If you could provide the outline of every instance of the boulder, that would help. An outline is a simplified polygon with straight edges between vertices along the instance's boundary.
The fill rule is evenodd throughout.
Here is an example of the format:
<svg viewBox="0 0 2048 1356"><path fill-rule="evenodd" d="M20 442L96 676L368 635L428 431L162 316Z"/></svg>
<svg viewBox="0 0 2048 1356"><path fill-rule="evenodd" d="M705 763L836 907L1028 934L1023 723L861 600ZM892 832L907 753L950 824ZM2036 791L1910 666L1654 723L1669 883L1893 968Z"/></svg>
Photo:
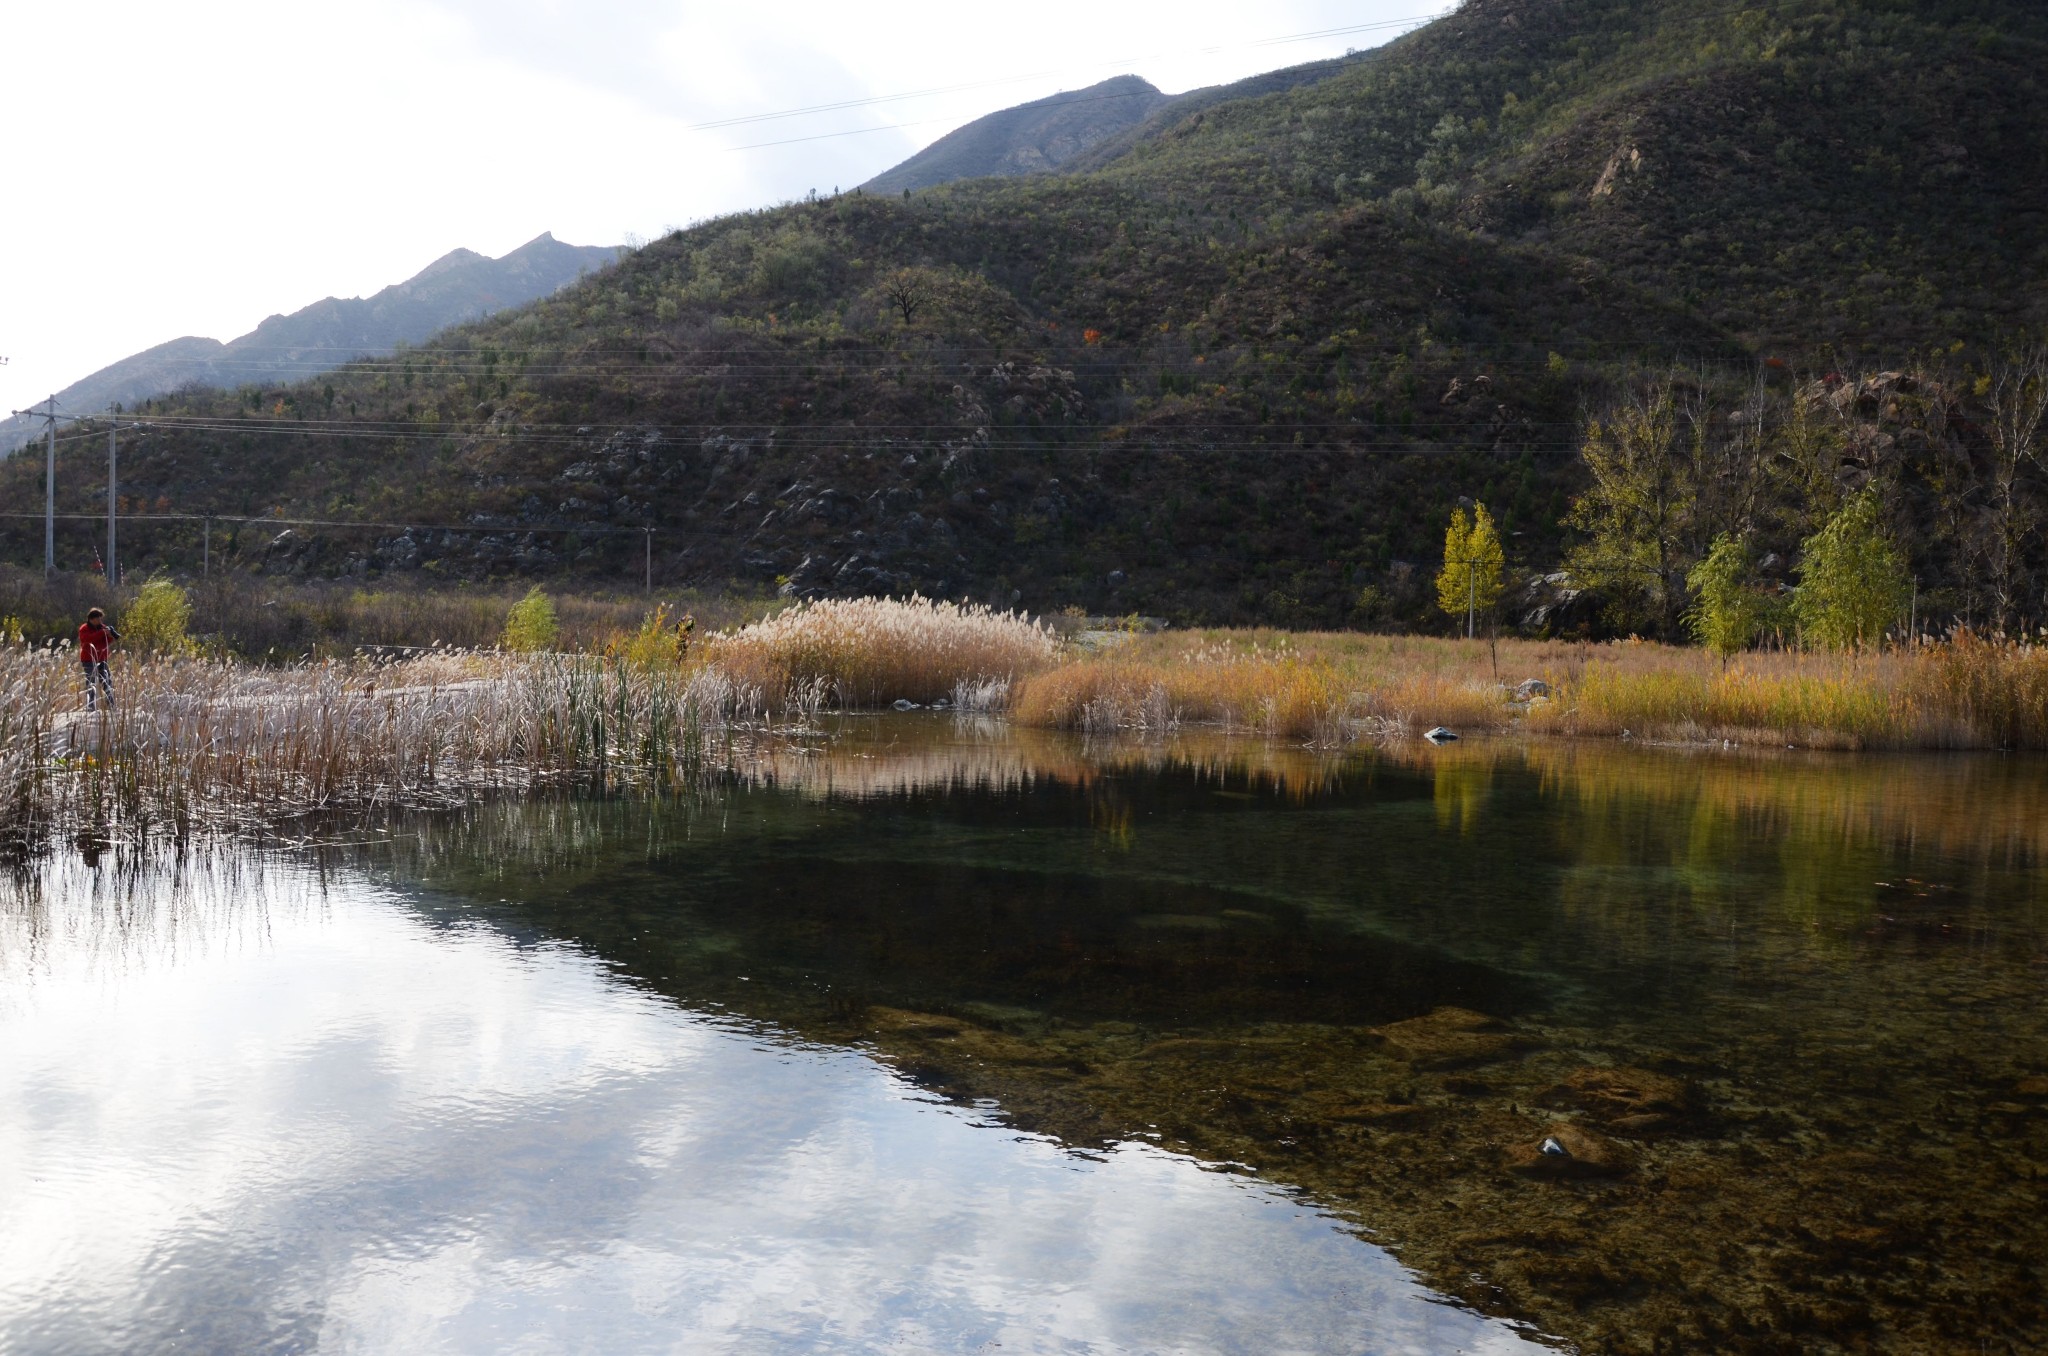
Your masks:
<svg viewBox="0 0 2048 1356"><path fill-rule="evenodd" d="M1490 1062L1511 1056L1526 1045L1498 1019L1466 1009L1445 1005L1425 1015L1369 1029L1387 1052L1420 1068L1447 1068Z"/></svg>
<svg viewBox="0 0 2048 1356"><path fill-rule="evenodd" d="M1552 694L1551 687L1546 681L1539 678L1531 678L1523 681L1514 690L1514 699L1519 702L1528 702L1538 698L1548 699Z"/></svg>

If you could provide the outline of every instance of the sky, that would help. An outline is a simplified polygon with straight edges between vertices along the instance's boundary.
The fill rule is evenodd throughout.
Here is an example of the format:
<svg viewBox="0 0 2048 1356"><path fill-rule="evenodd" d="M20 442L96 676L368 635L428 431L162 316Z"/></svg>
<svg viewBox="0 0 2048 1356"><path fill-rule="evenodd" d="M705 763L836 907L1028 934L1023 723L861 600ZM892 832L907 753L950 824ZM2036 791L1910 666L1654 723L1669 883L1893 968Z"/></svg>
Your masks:
<svg viewBox="0 0 2048 1356"><path fill-rule="evenodd" d="M1179 0L1138 3L1043 0L1027 9L902 0L854 5L797 0L771 5L683 0L250 0L110 0L0 5L0 50L10 53L7 199L0 221L0 410L18 409L122 357L184 334L228 339L326 296L369 295L459 246L498 256L545 231L574 244L615 244L713 216L860 183L974 116L1132 71L1170 93L1373 46L1452 6L1451 0Z"/></svg>

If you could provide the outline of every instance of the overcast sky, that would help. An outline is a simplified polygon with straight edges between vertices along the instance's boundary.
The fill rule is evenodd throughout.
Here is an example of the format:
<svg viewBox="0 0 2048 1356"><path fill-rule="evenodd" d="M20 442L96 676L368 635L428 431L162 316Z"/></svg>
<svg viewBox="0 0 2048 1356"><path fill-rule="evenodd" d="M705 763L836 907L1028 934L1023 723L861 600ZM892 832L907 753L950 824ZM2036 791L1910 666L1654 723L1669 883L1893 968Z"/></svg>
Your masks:
<svg viewBox="0 0 2048 1356"><path fill-rule="evenodd" d="M325 296L368 295L459 246L499 256L546 230L575 244L611 244L717 214L859 183L973 116L1133 70L1170 93L1379 44L1411 21L1453 8L1449 0L1182 0L1130 3L1047 0L1022 8L911 0L867 4L674 0L206 0L24 3L0 5L0 50L9 53L8 177L0 240L0 411L21 407L125 355L184 334L228 339ZM794 118L759 115L877 97L887 101Z"/></svg>

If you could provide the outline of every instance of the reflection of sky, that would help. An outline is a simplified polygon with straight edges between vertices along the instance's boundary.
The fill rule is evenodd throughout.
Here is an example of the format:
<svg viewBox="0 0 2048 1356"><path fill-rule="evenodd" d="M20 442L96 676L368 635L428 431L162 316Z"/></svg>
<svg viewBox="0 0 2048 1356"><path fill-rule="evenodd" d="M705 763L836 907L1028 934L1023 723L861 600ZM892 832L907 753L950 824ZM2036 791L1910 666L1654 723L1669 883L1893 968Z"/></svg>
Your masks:
<svg viewBox="0 0 2048 1356"><path fill-rule="evenodd" d="M436 930L390 896L275 869L229 883L200 871L176 891L145 884L142 906L91 896L82 868L55 867L44 911L0 907L0 1351L81 1351L1058 1351L1435 1352L1515 1350L1513 1333L1432 1301L1384 1255L1272 1190L1139 1146L1090 1161L924 1101L887 1071L853 1052L783 1047L618 985L592 960L564 947L519 948L487 929Z"/></svg>

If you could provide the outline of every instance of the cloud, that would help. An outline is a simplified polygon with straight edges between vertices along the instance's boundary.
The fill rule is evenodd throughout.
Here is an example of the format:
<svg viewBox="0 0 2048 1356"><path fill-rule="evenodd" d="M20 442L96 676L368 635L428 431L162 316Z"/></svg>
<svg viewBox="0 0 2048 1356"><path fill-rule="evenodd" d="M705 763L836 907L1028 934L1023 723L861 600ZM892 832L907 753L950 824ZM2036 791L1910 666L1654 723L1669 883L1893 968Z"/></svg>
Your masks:
<svg viewBox="0 0 2048 1356"><path fill-rule="evenodd" d="M1227 1350L1361 1352L1532 1350L1503 1326L1439 1303L1385 1254L1283 1192L1138 1145L1092 1160L922 1099L859 1051L793 1046L708 1020L615 980L604 965L567 945L515 943L483 926L434 927L392 892L284 865L244 875L193 868L177 891L145 874L114 910L75 863L55 864L35 964L4 973L14 998L0 1029L0 1348L137 1350L174 1331L204 1349L436 1351L851 1350Z"/></svg>

